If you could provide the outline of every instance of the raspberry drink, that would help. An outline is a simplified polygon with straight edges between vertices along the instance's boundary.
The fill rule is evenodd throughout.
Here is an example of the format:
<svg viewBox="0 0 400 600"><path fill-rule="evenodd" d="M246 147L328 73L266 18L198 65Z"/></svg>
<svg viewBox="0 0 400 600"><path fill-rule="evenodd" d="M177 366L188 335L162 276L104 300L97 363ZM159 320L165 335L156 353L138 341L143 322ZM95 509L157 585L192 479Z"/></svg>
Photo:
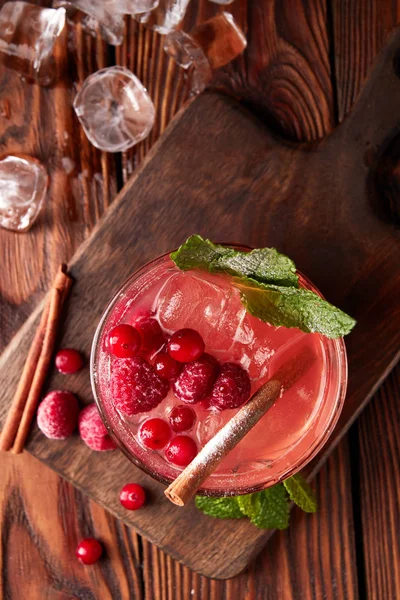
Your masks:
<svg viewBox="0 0 400 600"><path fill-rule="evenodd" d="M107 307L95 336L91 360L92 382L96 402L111 435L129 458L147 472L164 483L172 481L196 454L237 411L261 385L271 378L280 367L307 346L316 358L307 372L277 400L275 404L246 436L223 460L216 470L206 481L200 492L218 496L247 493L270 486L298 471L316 454L332 431L343 403L347 378L346 354L342 339L329 339L317 333L304 333L297 328L275 327L251 315L241 302L240 293L229 276L201 271L181 271L166 254L148 264L132 276ZM299 276L300 287L317 291L303 276ZM140 333L140 345L130 326ZM122 335L116 340L115 332L117 327Z"/></svg>

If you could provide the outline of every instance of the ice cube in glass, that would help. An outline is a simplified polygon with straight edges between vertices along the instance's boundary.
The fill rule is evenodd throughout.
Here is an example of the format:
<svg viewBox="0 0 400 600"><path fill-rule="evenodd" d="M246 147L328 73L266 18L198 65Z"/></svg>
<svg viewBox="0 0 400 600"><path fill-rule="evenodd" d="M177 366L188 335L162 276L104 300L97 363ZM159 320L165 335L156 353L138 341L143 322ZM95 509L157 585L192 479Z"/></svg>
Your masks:
<svg viewBox="0 0 400 600"><path fill-rule="evenodd" d="M6 2L0 10L0 54L1 62L6 66L14 69L24 76L44 86L50 85L55 81L57 74L55 55L55 48L57 43L62 44L66 14L63 8L56 9L44 8L21 1Z"/></svg>
<svg viewBox="0 0 400 600"><path fill-rule="evenodd" d="M0 226L6 229L20 232L28 230L32 226L40 211L46 194L48 183L48 177L45 169L38 160L25 156L14 156L10 155L0 160Z"/></svg>
<svg viewBox="0 0 400 600"><path fill-rule="evenodd" d="M74 109L87 136L93 145L102 150L109 152L119 152L124 151L146 138L153 126L155 117L155 111L154 106L145 88L137 77L128 69L118 66L114 66L97 71L88 77L84 82L74 101Z"/></svg>

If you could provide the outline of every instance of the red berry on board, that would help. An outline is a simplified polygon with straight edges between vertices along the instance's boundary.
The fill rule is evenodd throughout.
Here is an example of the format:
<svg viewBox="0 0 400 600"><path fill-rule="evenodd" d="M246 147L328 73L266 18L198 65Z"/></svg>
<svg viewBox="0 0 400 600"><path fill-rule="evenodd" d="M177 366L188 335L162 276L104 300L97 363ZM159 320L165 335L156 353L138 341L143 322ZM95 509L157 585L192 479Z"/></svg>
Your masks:
<svg viewBox="0 0 400 600"><path fill-rule="evenodd" d="M81 438L89 448L95 451L106 451L115 449L116 445L110 436L102 420L96 405L92 404L82 410L79 415L79 433Z"/></svg>
<svg viewBox="0 0 400 600"><path fill-rule="evenodd" d="M217 376L219 367L218 361L211 355L205 353L198 359L185 364L178 378L173 383L173 390L176 397L185 402L194 404L204 399L211 391Z"/></svg>
<svg viewBox="0 0 400 600"><path fill-rule="evenodd" d="M144 446L151 449L156 450L162 449L166 444L170 438L170 428L167 422L159 418L151 418L142 423L139 429L139 437Z"/></svg>
<svg viewBox="0 0 400 600"><path fill-rule="evenodd" d="M97 540L93 538L86 538L79 543L76 549L76 556L83 564L88 565L93 564L98 561L102 554L103 550L101 543Z"/></svg>
<svg viewBox="0 0 400 600"><path fill-rule="evenodd" d="M77 350L69 348L65 348L57 352L55 359L55 365L59 372L63 374L72 374L80 370L83 366L84 362L81 354Z"/></svg>
<svg viewBox="0 0 400 600"><path fill-rule="evenodd" d="M176 432L181 432L189 430L192 428L196 420L196 415L193 409L187 406L179 405L174 407L170 413L169 418L170 424L172 429Z"/></svg>
<svg viewBox="0 0 400 600"><path fill-rule="evenodd" d="M135 329L139 331L142 339L142 351L145 353L150 353L159 349L165 342L165 336L158 321L153 317L149 311L148 311L135 315L133 322Z"/></svg>
<svg viewBox="0 0 400 600"><path fill-rule="evenodd" d="M138 484L134 483L127 483L122 489L120 493L120 501L121 505L125 508L129 510L136 510L140 508L144 505L146 498L145 492L142 486Z"/></svg>
<svg viewBox="0 0 400 600"><path fill-rule="evenodd" d="M111 329L108 336L108 347L113 355L118 358L133 358L139 352L141 345L141 337L139 333L135 328L128 324L120 324Z"/></svg>
<svg viewBox="0 0 400 600"><path fill-rule="evenodd" d="M185 328L177 331L173 334L168 342L168 352L172 358L179 362L185 363L197 360L204 353L205 345L201 335L193 329Z"/></svg>
<svg viewBox="0 0 400 600"><path fill-rule="evenodd" d="M157 374L161 377L168 380L174 380L179 374L182 368L182 364L176 361L166 352L162 350L155 355L154 362L154 368Z"/></svg>
<svg viewBox="0 0 400 600"><path fill-rule="evenodd" d="M115 361L112 367L111 382L111 391L115 407L125 415L130 416L143 412L149 411L156 407L167 396L169 389L169 383L157 375L152 366L143 359L139 357L135 358Z"/></svg>
<svg viewBox="0 0 400 600"><path fill-rule="evenodd" d="M239 407L247 401L249 397L251 388L251 384L249 376L246 370L239 365L232 363L224 363L221 368L212 390L210 398L210 405L220 409L230 409Z"/></svg>
<svg viewBox="0 0 400 600"><path fill-rule="evenodd" d="M37 413L37 423L39 428L45 436L51 439L64 439L70 436L76 428L78 420L79 408L77 399L73 394L67 391L53 391L46 395L40 404Z"/></svg>
<svg viewBox="0 0 400 600"><path fill-rule="evenodd" d="M165 451L165 455L168 461L178 466L185 467L194 459L197 454L197 447L195 441L191 438L185 435L178 435L170 441Z"/></svg>

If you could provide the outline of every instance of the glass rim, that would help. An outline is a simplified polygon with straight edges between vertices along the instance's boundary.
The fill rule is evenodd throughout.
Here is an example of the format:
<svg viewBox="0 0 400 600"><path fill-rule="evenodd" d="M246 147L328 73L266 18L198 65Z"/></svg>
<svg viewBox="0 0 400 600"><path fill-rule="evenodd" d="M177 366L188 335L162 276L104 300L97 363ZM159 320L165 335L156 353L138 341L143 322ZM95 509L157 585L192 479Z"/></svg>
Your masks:
<svg viewBox="0 0 400 600"><path fill-rule="evenodd" d="M319 452L323 447L335 428L344 404L347 388L348 372L347 353L343 337L338 339L325 338L330 346L329 353L337 362L337 370L338 388L333 403L334 409L324 428L323 434L315 440L289 468L272 481L261 481L256 484L232 489L224 489L222 493L219 489L202 487L197 490L196 494L210 497L235 496L257 492L277 484L290 477L305 467ZM104 424L110 436L126 457L141 470L157 481L167 486L175 479L164 476L156 470L151 468L133 453L116 433L109 423L103 404L97 390L98 385L94 377L97 352L101 336L108 317L121 295L130 287L132 282L140 277L142 272L171 254L177 249L173 249L150 260L134 271L113 295L103 312L95 332L91 348L90 361L90 378L94 399ZM242 244L224 242L223 245L251 250L252 247ZM296 270L297 274L309 284L313 289L319 290L301 271ZM329 381L326 386L329 388Z"/></svg>

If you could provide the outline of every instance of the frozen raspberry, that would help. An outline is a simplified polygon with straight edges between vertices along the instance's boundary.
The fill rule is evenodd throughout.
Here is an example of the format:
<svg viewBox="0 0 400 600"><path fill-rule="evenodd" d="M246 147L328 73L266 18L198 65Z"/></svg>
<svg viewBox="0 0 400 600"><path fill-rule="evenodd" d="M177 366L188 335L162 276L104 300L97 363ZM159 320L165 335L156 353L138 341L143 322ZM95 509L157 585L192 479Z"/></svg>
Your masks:
<svg viewBox="0 0 400 600"><path fill-rule="evenodd" d="M181 373L177 379L173 382L173 390L176 397L185 402L193 404L199 402L209 394L216 379L218 373L219 363L215 358L208 354L203 354L203 356L197 360L185 364Z"/></svg>
<svg viewBox="0 0 400 600"><path fill-rule="evenodd" d="M129 510L136 510L140 508L144 505L146 498L145 492L142 486L138 484L132 483L127 483L122 489L120 493L120 501L121 505L125 508Z"/></svg>
<svg viewBox="0 0 400 600"><path fill-rule="evenodd" d="M171 357L177 361L185 363L196 360L201 357L204 352L205 346L204 342L200 334L195 330L186 328L177 331L173 334L168 342L168 351Z"/></svg>
<svg viewBox="0 0 400 600"><path fill-rule="evenodd" d="M118 358L132 358L138 354L142 342L140 333L135 328L128 324L121 324L111 329L108 338L108 345L112 354Z"/></svg>
<svg viewBox="0 0 400 600"><path fill-rule="evenodd" d="M111 389L115 407L127 416L149 411L156 407L166 396L169 390L169 385L167 381L158 376L151 365L141 358L135 357L136 358L117 361L113 364L111 380Z"/></svg>
<svg viewBox="0 0 400 600"><path fill-rule="evenodd" d="M97 540L93 538L86 538L80 542L76 549L76 557L84 564L89 565L93 564L98 561L102 554L103 550L101 543Z"/></svg>
<svg viewBox="0 0 400 600"><path fill-rule="evenodd" d="M140 333L142 340L142 351L145 353L150 353L159 349L165 342L165 336L158 321L154 318L150 312L146 311L136 315L133 320L133 325Z"/></svg>
<svg viewBox="0 0 400 600"><path fill-rule="evenodd" d="M64 439L70 436L76 428L78 419L79 408L77 399L73 394L67 391L51 391L42 401L39 406L37 414L37 423L39 428L45 436L51 439Z"/></svg>
<svg viewBox="0 0 400 600"><path fill-rule="evenodd" d="M167 422L159 418L153 418L145 421L140 427L139 432L139 436L143 445L151 449L156 450L162 449L166 444L170 438L170 428Z"/></svg>
<svg viewBox="0 0 400 600"><path fill-rule="evenodd" d="M187 435L178 435L171 440L165 451L165 455L168 461L178 466L185 467L194 459L197 454L197 447L195 441Z"/></svg>
<svg viewBox="0 0 400 600"><path fill-rule="evenodd" d="M192 428L196 420L196 415L193 409L187 406L179 405L174 407L170 413L169 418L170 423L172 428L175 432L179 432L186 431Z"/></svg>
<svg viewBox="0 0 400 600"><path fill-rule="evenodd" d="M248 373L239 365L232 363L224 363L221 368L218 376L215 382L210 398L210 404L215 407L221 409L229 409L236 408L245 403L249 396L251 387L250 379Z"/></svg>
<svg viewBox="0 0 400 600"><path fill-rule="evenodd" d="M161 377L168 380L174 380L179 374L182 368L182 364L174 360L165 350L159 351L154 358L154 368L157 374Z"/></svg>
<svg viewBox="0 0 400 600"><path fill-rule="evenodd" d="M79 431L81 439L84 441L89 448L95 451L104 451L116 449L116 446L114 442L108 434L108 432L102 421L101 417L95 404L91 404L82 410L79 415Z"/></svg>
<svg viewBox="0 0 400 600"><path fill-rule="evenodd" d="M65 374L72 374L80 370L83 366L83 359L81 355L77 350L69 348L65 348L57 352L55 359L55 363L56 367L60 373Z"/></svg>

